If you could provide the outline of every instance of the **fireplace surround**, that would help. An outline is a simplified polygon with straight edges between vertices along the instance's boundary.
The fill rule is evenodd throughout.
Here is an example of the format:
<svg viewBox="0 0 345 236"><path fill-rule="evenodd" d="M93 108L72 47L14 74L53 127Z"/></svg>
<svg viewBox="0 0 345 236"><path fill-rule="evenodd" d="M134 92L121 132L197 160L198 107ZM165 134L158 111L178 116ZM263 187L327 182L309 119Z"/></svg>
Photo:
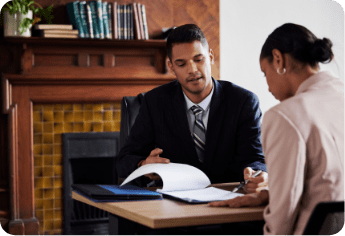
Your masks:
<svg viewBox="0 0 345 236"><path fill-rule="evenodd" d="M2 74L3 102L3 113L8 115L8 121L9 129L8 134L10 174L10 212L9 233L17 235L22 234L39 234L39 223L35 214L33 126L33 104L79 103L83 102L90 103L113 102L120 102L123 96L135 96L140 93L145 92L173 80L174 76L166 71L165 41L159 40L135 41L124 41L77 39L9 38L4 39L13 67L11 73Z"/></svg>

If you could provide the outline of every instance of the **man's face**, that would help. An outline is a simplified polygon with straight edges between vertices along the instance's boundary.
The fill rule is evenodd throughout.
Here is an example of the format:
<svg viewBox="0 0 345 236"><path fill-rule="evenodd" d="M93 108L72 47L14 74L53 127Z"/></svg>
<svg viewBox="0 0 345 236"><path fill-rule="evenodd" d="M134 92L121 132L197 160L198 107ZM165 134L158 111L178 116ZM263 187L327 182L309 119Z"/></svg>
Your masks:
<svg viewBox="0 0 345 236"><path fill-rule="evenodd" d="M186 43L174 44L172 48L172 56L171 61L168 62L169 67L173 70L186 95L194 102L195 102L193 98L197 98L202 101L212 90L211 65L214 61L213 51L206 46L203 46L200 41L195 41L191 43Z"/></svg>

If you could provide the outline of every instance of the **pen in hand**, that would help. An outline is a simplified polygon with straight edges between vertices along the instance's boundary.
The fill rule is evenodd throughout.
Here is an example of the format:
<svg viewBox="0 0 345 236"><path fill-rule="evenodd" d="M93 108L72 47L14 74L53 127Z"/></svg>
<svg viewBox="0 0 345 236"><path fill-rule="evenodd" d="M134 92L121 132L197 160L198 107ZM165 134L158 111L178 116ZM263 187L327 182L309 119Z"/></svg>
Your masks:
<svg viewBox="0 0 345 236"><path fill-rule="evenodd" d="M234 193L238 191L240 189L246 184L248 183L249 179L246 180L240 183L241 184L232 191ZM261 170L257 170L253 175L252 177L256 177L263 171Z"/></svg>

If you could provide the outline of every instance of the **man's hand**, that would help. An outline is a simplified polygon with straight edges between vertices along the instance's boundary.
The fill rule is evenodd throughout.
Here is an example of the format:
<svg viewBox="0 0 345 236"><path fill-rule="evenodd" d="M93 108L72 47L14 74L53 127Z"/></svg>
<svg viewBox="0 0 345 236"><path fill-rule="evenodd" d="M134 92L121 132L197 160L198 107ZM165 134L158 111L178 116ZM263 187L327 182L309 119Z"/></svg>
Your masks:
<svg viewBox="0 0 345 236"><path fill-rule="evenodd" d="M159 155L162 154L163 150L159 148L155 148L155 149L151 151L150 155L143 161L142 161L140 166L147 165L145 164L160 163L170 163L170 161L169 159L160 157ZM152 180L159 180L160 178L160 176L154 173L152 173L144 175Z"/></svg>
<svg viewBox="0 0 345 236"><path fill-rule="evenodd" d="M231 208L235 208L247 206L258 206L263 205L267 203L269 198L269 195L267 190L263 190L261 191L256 193L248 194L224 201L212 202L207 205L214 207L222 207L226 206Z"/></svg>
<svg viewBox="0 0 345 236"><path fill-rule="evenodd" d="M254 193L259 192L263 189L267 188L268 184L267 183L268 175L266 172L262 171L258 176L253 178L252 176L255 172L252 168L248 167L244 169L244 180L250 179L249 180L249 181L243 188L245 192L250 193Z"/></svg>

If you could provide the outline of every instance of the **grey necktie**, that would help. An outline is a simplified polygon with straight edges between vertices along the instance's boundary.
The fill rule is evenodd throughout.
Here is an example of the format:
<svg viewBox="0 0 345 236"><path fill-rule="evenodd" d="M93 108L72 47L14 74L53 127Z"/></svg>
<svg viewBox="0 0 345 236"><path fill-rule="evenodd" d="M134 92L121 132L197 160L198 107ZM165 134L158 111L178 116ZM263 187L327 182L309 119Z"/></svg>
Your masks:
<svg viewBox="0 0 345 236"><path fill-rule="evenodd" d="M191 109L195 116L195 122L193 128L192 134L198 156L200 162L203 162L204 157L205 143L206 140L205 135L205 127L202 120L202 115L203 109L200 107L195 105L191 107Z"/></svg>

